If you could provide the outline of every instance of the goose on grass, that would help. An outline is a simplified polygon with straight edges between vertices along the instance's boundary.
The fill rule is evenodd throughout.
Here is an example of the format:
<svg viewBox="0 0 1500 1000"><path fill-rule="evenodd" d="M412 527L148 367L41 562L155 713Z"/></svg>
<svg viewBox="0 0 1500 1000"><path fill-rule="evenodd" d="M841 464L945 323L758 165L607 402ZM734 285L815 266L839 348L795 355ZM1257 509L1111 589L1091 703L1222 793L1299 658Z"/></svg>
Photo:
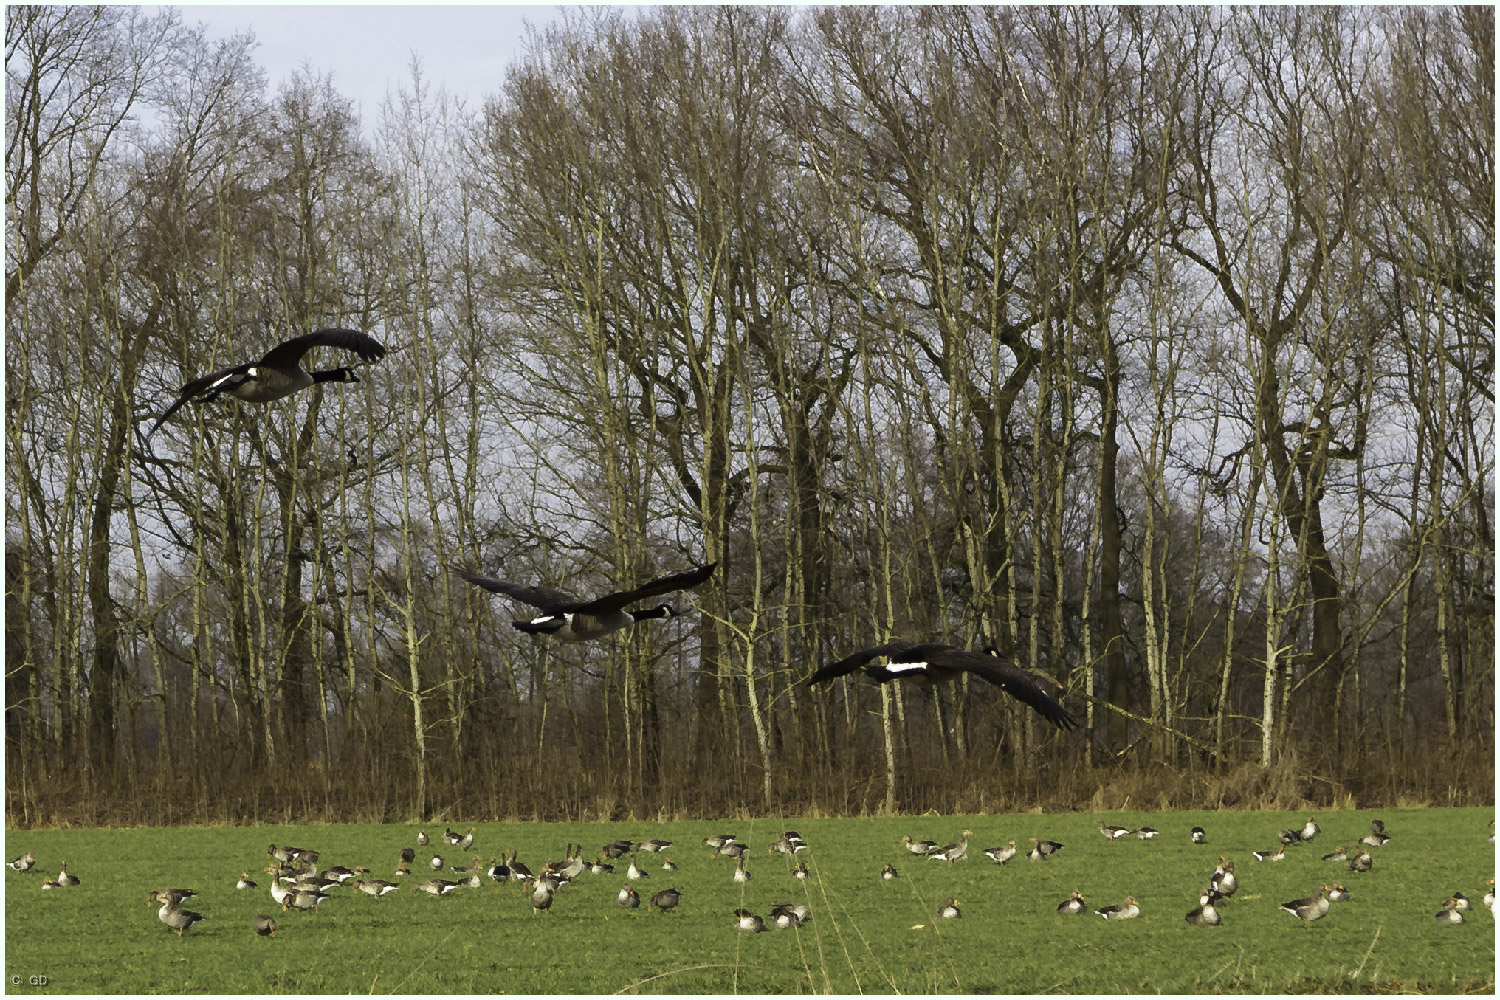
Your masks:
<svg viewBox="0 0 1500 1000"><path fill-rule="evenodd" d="M948 845L938 850L929 852L927 858L934 860L942 860L950 864L965 857L968 847L969 839L972 835L972 831L966 829L962 831L960 842Z"/></svg>
<svg viewBox="0 0 1500 1000"><path fill-rule="evenodd" d="M654 908L664 911L674 909L680 904L681 894L674 888L670 888L655 894L648 903L648 911Z"/></svg>
<svg viewBox="0 0 1500 1000"><path fill-rule="evenodd" d="M1068 899L1059 904L1056 912L1061 915L1080 914L1087 910L1085 899L1080 892L1074 890Z"/></svg>
<svg viewBox="0 0 1500 1000"><path fill-rule="evenodd" d="M770 911L771 925L777 929L792 929L800 926L807 920L809 911L805 904L775 904Z"/></svg>
<svg viewBox="0 0 1500 1000"><path fill-rule="evenodd" d="M1329 901L1327 897L1328 887L1320 884L1318 895L1288 902L1281 905L1281 909L1292 914L1302 920L1304 927L1310 929L1310 922L1327 915L1329 908Z"/></svg>
<svg viewBox="0 0 1500 1000"><path fill-rule="evenodd" d="M673 617L676 613L672 606L664 603L648 609L625 610L627 605L650 598L699 586L711 576L718 563L711 563L689 571L660 578L630 589L585 601L565 592L541 587L529 587L481 576L458 566L450 567L454 573L469 583L491 592L502 594L539 609L544 613L526 621L512 621L513 627L529 634L553 636L561 641L573 642L597 639L630 626L641 620Z"/></svg>
<svg viewBox="0 0 1500 1000"><path fill-rule="evenodd" d="M807 685L827 682L862 669L872 679L880 683L903 678L924 687L950 680L965 672L973 673L1026 704L1060 729L1070 729L1077 725L1071 714L1046 692L1036 678L991 648L984 653L976 653L942 643L916 643L897 641L861 650L815 671L806 681ZM884 664L871 662L884 657Z"/></svg>
<svg viewBox="0 0 1500 1000"><path fill-rule="evenodd" d="M935 841L927 840L914 840L908 836L903 835L901 839L904 846L911 854L926 856L939 847Z"/></svg>
<svg viewBox="0 0 1500 1000"><path fill-rule="evenodd" d="M1121 904L1116 904L1098 909L1096 913L1107 920L1133 919L1140 915L1139 905L1133 896L1127 896Z"/></svg>
<svg viewBox="0 0 1500 1000"><path fill-rule="evenodd" d="M335 347L354 352L362 361L375 362L384 357L386 349L375 339L359 331L334 328L326 328L282 342L257 361L220 370L188 382L181 387L178 397L146 434L147 439L180 408L192 399L200 397L206 403L225 393L243 401L261 403L274 401L316 384L331 382L356 383L360 380L352 369L344 367L308 372L301 367L301 361L308 351L319 346Z"/></svg>
<svg viewBox="0 0 1500 1000"><path fill-rule="evenodd" d="M1006 846L985 849L983 853L993 861L1002 866L1016 855L1017 851L1016 843L1013 838Z"/></svg>
<svg viewBox="0 0 1500 1000"><path fill-rule="evenodd" d="M754 933L767 931L763 918L742 907L734 911L737 918L736 928L741 931L746 931Z"/></svg>
<svg viewBox="0 0 1500 1000"><path fill-rule="evenodd" d="M179 908L177 898L169 892L158 892L151 895L147 902L161 902L162 906L158 912L158 919L181 938L190 927L205 919L202 914Z"/></svg>
<svg viewBox="0 0 1500 1000"><path fill-rule="evenodd" d="M1189 911L1185 916L1185 920L1191 924L1201 926L1217 926L1221 924L1222 919L1217 909L1216 902L1222 898L1215 893L1209 892L1199 906Z"/></svg>

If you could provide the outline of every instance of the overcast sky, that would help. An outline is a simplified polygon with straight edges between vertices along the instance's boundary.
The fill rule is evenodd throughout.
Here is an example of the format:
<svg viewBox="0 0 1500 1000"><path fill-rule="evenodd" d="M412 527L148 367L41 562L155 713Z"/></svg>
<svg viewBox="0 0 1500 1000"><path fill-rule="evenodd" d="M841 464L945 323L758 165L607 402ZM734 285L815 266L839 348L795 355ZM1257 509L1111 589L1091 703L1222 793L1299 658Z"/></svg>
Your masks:
<svg viewBox="0 0 1500 1000"><path fill-rule="evenodd" d="M223 38L250 29L259 43L253 58L266 73L271 92L304 64L317 73L332 73L335 90L354 100L367 128L374 120L384 96L408 82L412 52L420 56L424 74L435 91L441 86L476 110L486 95L497 92L506 67L522 50L527 24L538 27L561 17L559 6L503 5L443 6L409 5L307 5L285 6L245 5L178 5L186 24L203 23L211 38Z"/></svg>

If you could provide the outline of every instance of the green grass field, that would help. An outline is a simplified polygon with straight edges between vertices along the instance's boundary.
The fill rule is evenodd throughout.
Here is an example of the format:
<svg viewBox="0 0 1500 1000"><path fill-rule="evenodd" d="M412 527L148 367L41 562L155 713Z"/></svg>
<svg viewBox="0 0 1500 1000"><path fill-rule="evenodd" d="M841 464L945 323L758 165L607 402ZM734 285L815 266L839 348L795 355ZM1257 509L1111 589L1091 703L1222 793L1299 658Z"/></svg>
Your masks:
<svg viewBox="0 0 1500 1000"><path fill-rule="evenodd" d="M670 839L679 871L665 873L655 855L638 855L652 877L641 884L642 909L626 912L613 905L624 875L584 875L559 892L551 911L535 917L519 885L490 883L437 899L403 891L376 900L341 887L316 913L280 912L268 894L266 845L288 843L321 851L320 866L363 864L389 880L402 846L417 846L415 825L7 831L5 860L32 850L39 861L30 873L5 869L5 968L9 993L364 993L708 993L1271 992L1382 991L1494 992L1496 925L1480 901L1496 868L1486 808L1317 813L1321 837L1289 850L1283 863L1256 862L1250 851L1274 848L1277 830L1302 824L1306 813L1124 813L613 824L480 824L474 849L488 859L513 846L533 869L562 858L567 841L583 842L587 858L620 837ZM1194 927L1183 921L1221 853L1235 860L1242 887L1222 908L1222 927ZM201 894L186 905L208 917L180 940L159 922L146 893L169 886L195 888ZM763 916L777 902L807 903L813 916L801 929L751 934L735 930L733 910L742 905ZM1365 875L1319 859L1338 844L1353 846L1378 814L1392 837ZM1354 897L1307 930L1278 905L1342 880ZM953 842L965 827L975 831L968 858L952 866L907 855L899 837ZM1061 841L1067 848L1044 863L1018 857L1002 869L983 856L983 848L1032 837ZM698 845L702 837L724 831L749 844L749 884L732 882L733 863ZM790 860L765 849L787 827L802 833L812 879L793 880ZM1105 841L1094 819L1122 826L1152 825L1162 832L1154 841ZM1464 926L1439 926L1433 916L1454 890L1474 901ZM1143 914L1135 921L1102 921L1092 909L1136 896ZM647 912L644 900L669 885L684 894L679 912ZM65 858L82 885L43 893L39 885ZM257 939L249 927L257 913L274 913L281 927L276 939ZM1092 912L1063 918L1054 909L1076 887ZM932 916L947 895L960 899L963 919L936 923ZM233 884L244 869L262 886L242 893ZM1188 843L1193 824L1209 831L1206 847ZM903 877L886 883L877 873L889 861ZM427 877L421 852L409 884Z"/></svg>

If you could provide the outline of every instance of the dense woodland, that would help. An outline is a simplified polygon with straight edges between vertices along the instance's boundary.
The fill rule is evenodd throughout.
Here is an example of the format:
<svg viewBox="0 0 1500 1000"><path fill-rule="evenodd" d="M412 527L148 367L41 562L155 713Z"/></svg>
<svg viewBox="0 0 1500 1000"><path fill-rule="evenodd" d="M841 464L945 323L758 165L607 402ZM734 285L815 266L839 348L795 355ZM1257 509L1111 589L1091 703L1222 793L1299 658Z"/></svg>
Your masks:
<svg viewBox="0 0 1500 1000"><path fill-rule="evenodd" d="M753 8L575 9L537 35L481 106L463 106L428 85L415 61L402 91L363 117L316 68L271 92L248 37L213 42L170 9L6 7L5 522L6 810L8 824L334 819L623 817L1493 801L1494 702L1494 12L1491 8ZM850 678L816 690L800 684L817 665L893 636L997 647L1054 685L1082 728L1063 734L976 677L928 692ZM190 405L144 440L183 382L323 325L367 330L390 349L355 385L322 385L275 403ZM592 644L552 645L509 627L532 610L454 580L446 566L593 595L717 559L710 583L672 599L681 613Z"/></svg>

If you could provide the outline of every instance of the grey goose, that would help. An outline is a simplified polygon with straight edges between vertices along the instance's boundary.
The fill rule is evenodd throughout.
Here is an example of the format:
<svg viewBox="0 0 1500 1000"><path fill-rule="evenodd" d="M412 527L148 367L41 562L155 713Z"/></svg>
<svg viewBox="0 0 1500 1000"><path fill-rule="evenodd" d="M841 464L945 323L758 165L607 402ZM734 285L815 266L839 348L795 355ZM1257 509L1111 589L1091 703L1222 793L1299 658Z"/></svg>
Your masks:
<svg viewBox="0 0 1500 1000"><path fill-rule="evenodd" d="M1304 927L1310 929L1311 921L1319 919L1327 914L1329 910L1329 901L1326 894L1328 890L1327 885L1320 885L1317 895L1288 902L1281 905L1281 909L1292 914L1302 920Z"/></svg>

